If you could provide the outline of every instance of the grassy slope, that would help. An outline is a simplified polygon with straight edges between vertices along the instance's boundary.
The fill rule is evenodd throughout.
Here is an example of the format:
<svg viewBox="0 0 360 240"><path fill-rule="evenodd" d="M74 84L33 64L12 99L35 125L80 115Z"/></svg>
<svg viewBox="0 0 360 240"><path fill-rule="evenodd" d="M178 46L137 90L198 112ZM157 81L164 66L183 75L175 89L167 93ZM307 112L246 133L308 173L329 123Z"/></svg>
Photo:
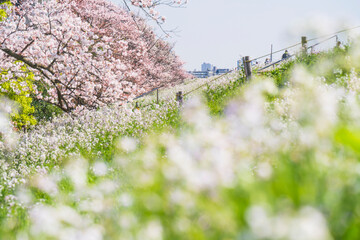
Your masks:
<svg viewBox="0 0 360 240"><path fill-rule="evenodd" d="M280 168L278 172L279 176L278 180L262 187L269 190L268 196L275 194L273 197L275 198L277 194L288 194L295 198L299 198L298 193L294 191L301 188L301 183L310 183L312 178L307 179L308 175L305 174L309 171L305 167L295 170L292 162L284 161L285 165ZM203 91L211 114L216 117L221 117L228 102L235 97L241 94L241 87L244 83L244 79L241 79L228 85L218 87L214 89L208 88ZM285 86L290 76L291 71L295 65L299 63L304 65L312 71L316 71L314 65L323 59L333 58L335 63L340 66L342 58L332 52L321 54L308 56L308 57L289 62L274 70L269 72L263 73L264 76L274 78L277 84L280 88ZM164 116L162 121L155 123L147 129L142 129L142 131L138 131L136 123L130 124L123 135L135 136L140 138L145 133L149 133L169 131L176 132L184 126L178 113L172 111ZM98 146L91 150L94 153L100 151L105 160L110 161L113 159L115 150L114 142L108 142L106 135L104 135ZM20 208L15 215L19 218L21 224L11 228L16 232L18 228L23 228L27 226L26 215ZM282 183L292 179L289 174L304 174L303 177L299 175L298 178L299 182L292 182L294 189L282 189ZM88 158L95 158L95 154L91 154L84 149L80 152ZM331 83L335 77L340 77L333 74L328 74L325 79ZM342 68L341 75L349 74L350 69ZM39 192L38 199L45 199L48 197ZM69 188L68 191L71 192L71 188L64 182L62 186L64 189ZM288 190L291 192L271 192L272 188L282 191ZM2 211L3 213L1 218L5 218L6 211ZM321 202L322 197L319 195L317 201ZM311 195L312 188L308 194L303 193L303 195ZM88 181L96 181L96 177L93 178ZM335 212L333 218L337 217ZM313 184L307 184L308 187ZM289 172L289 169L294 170ZM354 204L350 202L348 204Z"/></svg>

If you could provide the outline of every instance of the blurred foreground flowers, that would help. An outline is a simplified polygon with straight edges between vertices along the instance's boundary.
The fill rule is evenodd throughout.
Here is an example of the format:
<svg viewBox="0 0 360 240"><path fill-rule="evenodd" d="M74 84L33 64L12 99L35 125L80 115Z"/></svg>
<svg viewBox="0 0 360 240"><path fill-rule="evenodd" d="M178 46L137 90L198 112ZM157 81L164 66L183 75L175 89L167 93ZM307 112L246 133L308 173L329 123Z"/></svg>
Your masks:
<svg viewBox="0 0 360 240"><path fill-rule="evenodd" d="M1 164L3 204L2 210L9 216L2 218L1 234L9 239L181 239L284 239L299 240L356 239L360 237L360 150L360 120L359 77L357 67L349 61L344 70L327 69L337 76L332 81L303 67L296 67L286 87L278 88L271 79L255 79L242 87L241 95L228 104L222 117L212 117L200 95L187 100L182 109L178 110L174 102L134 113L126 108L120 110L104 109L100 111L87 113L77 119L57 119L28 135L13 153L2 153L5 160ZM175 121L178 111L183 122L174 130L163 129L142 134L147 129ZM352 52L347 58L358 59ZM107 152L115 141L115 147Z"/></svg>

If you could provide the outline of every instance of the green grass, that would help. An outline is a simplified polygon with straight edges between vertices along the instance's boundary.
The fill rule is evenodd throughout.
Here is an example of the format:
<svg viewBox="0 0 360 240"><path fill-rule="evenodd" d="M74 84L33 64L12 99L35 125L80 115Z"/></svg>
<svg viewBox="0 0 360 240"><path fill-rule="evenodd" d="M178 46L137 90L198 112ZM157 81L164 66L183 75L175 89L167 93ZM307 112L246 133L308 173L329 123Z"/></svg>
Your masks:
<svg viewBox="0 0 360 240"><path fill-rule="evenodd" d="M89 152L78 144L75 148L80 150L81 155L85 157L90 165L100 159L113 168L112 172L105 177L97 176L91 172L87 173L87 185L95 186L105 180L112 180L121 183L121 187L107 203L116 206L104 214L87 213L80 212L106 228L106 239L111 239L127 230L119 228L119 216L124 212L129 211L136 216L136 229L131 231L140 231L150 220L159 220L163 227L164 239L256 239L251 234L247 216L249 209L254 206L265 206L271 216L292 218L305 207L311 207L321 212L325 218L330 232L334 239L357 239L360 234L359 226L360 178L355 172L348 172L348 168L339 168L340 164L355 166L360 158L358 148L360 136L359 128L348 126L346 122L341 124L338 128L329 130L325 146L332 148L317 149L318 145L306 147L296 144L279 152L268 151L262 156L248 154L254 162L250 169L242 175L237 176L236 184L211 191L192 192L182 179L173 179L165 174L172 162L168 152L174 143L180 146L188 138L198 140L200 135L192 136L193 130L181 117L179 109L173 108L158 117L159 121L146 128L133 121L128 124L124 132L109 139L109 133L99 135L100 142ZM349 73L349 68L342 64L347 52L333 52L311 55L288 62L276 69L260 75L273 78L279 88L286 88L295 65L301 64L314 74L318 71L318 64L329 59L337 67L342 69L340 76L328 71L325 76L327 82L331 83L340 77ZM203 92L205 103L214 121L222 118L227 104L245 91L248 83L241 77L236 81L213 88L208 87ZM79 200L75 197L76 189L69 176L62 178L58 183L60 195L55 198L33 187L28 187L37 202L41 201L51 207L61 203L76 209L79 205ZM15 239L16 234L22 231L29 231L29 221L27 211L23 208L14 208L11 218L7 218L5 209L0 209L0 236L5 239ZM117 139L125 136L131 136L139 141L136 151L129 153L120 149L116 143ZM263 161L273 166L270 178L257 177L256 164ZM133 194L133 204L129 209L121 208L117 201L122 192ZM174 188L192 196L181 204L170 204ZM215 154L216 146L209 146L201 144L197 147L186 145L195 156L208 148L213 149L207 153ZM179 217L189 221L189 229L178 231ZM333 165L320 163L318 158L324 157L323 153ZM125 167L117 165L116 161L122 158L126 159L128 163ZM154 155L153 162L145 160L150 153ZM61 170L72 159L67 159L60 166ZM54 170L58 163L50 164L49 168ZM183 207L188 204L196 207L188 209ZM275 97L271 96L267 99L270 103ZM143 176L147 181L141 183ZM155 109L155 104L149 107ZM101 151L101 156L96 155Z"/></svg>
<svg viewBox="0 0 360 240"><path fill-rule="evenodd" d="M241 93L241 87L245 82L246 81L243 77L239 77L237 81L232 82L227 85L225 85L219 86L215 88L211 88L209 87L203 91L206 100L207 106L209 109L211 115L215 116L219 116L223 115L225 107L227 106L230 100L237 96Z"/></svg>

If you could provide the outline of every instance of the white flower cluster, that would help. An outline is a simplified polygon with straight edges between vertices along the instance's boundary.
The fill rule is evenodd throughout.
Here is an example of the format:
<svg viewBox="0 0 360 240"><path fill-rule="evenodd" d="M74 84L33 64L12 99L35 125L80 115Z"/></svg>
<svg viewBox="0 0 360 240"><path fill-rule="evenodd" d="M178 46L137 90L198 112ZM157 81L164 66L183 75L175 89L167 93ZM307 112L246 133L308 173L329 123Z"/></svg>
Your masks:
<svg viewBox="0 0 360 240"><path fill-rule="evenodd" d="M157 239L182 237L192 239L200 235L204 239L218 239L219 235L232 239L333 239L328 218L333 206L329 200L340 201L341 197L336 194L342 186L348 187L357 182L360 166L353 153L347 153L334 139L337 133L341 143L342 125L359 129L360 104L358 82L358 77L355 71L344 79L337 79L342 84L327 84L322 77L313 76L303 68L297 67L286 87L279 89L271 79L254 79L242 86L242 93L227 106L222 117L211 117L202 98L193 93L180 109L175 102L175 93L179 91L188 92L202 85L203 81L193 80L174 88L161 91L160 105L153 104L138 110L132 110L130 106L103 108L97 111L84 111L79 117L64 116L56 118L32 131L21 135L21 140L16 150L12 152L2 150L1 157L7 161L0 162L2 181L0 185L9 194L4 197L9 210L19 201L29 215L29 228L22 233L25 239L55 238L60 239ZM168 114L181 114L182 124L178 129L153 133L148 131L154 126L166 125L168 120L174 120ZM209 89L238 80L237 74L233 73L212 82L208 78ZM310 172L309 176L292 176L292 172L302 168L302 162ZM109 149L117 138L116 148L110 157L103 156L105 149ZM320 206L308 199L328 198ZM154 101L154 96L148 96L141 100L144 105ZM323 196L317 193L318 182L324 183ZM293 189L297 202L284 193ZM309 179L316 172L321 178L311 183ZM46 196L40 197L29 190L35 188ZM303 178L309 189L297 185ZM266 188L271 182L275 182L273 186Z"/></svg>
<svg viewBox="0 0 360 240"><path fill-rule="evenodd" d="M90 111L84 110L81 115L76 117L67 115L55 118L52 121L39 126L35 129L26 133L19 133L20 140L17 144L15 136L9 136L13 133L9 121L1 121L2 131L5 140L1 141L0 150L0 173L2 177L0 183L2 187L6 188L8 193L11 193L19 183L24 183L29 174L36 173L44 173L55 166L57 166L67 159L80 154L98 154L98 159L102 157L101 149L109 147L114 143L115 139L124 135L131 136L138 136L144 133L144 130L148 129L156 124L160 125L167 121L166 115L172 108L176 112L177 107L174 101L165 102L161 107L158 105L149 106L141 111L133 110L131 105L106 107L98 111ZM7 148L10 143L17 148L10 151ZM98 153L94 153L95 149L99 149ZM12 201L10 205L14 205Z"/></svg>
<svg viewBox="0 0 360 240"><path fill-rule="evenodd" d="M16 143L17 139L17 134L13 131L13 127L9 119L10 114L14 108L15 109L16 109L16 105L12 102L5 98L0 96L0 149L4 149L13 148Z"/></svg>

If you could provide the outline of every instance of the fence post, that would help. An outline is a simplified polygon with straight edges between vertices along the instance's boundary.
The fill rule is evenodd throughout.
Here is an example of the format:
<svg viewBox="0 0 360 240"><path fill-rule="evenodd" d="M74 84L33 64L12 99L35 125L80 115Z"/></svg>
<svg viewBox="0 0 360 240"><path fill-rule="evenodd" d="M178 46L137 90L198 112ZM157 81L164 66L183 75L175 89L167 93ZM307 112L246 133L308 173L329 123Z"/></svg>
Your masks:
<svg viewBox="0 0 360 240"><path fill-rule="evenodd" d="M181 105L182 107L183 102L183 98L182 91L180 91L176 93L176 101L178 101L180 107Z"/></svg>
<svg viewBox="0 0 360 240"><path fill-rule="evenodd" d="M301 38L302 50L302 54L305 55L307 54L307 38L306 36L302 36Z"/></svg>
<svg viewBox="0 0 360 240"><path fill-rule="evenodd" d="M159 103L159 89L157 89L156 92L157 100L156 101L158 105Z"/></svg>
<svg viewBox="0 0 360 240"><path fill-rule="evenodd" d="M135 112L139 111L140 109L138 103L139 102L135 102L135 106L132 111Z"/></svg>
<svg viewBox="0 0 360 240"><path fill-rule="evenodd" d="M336 48L340 48L341 44L341 41L340 43L339 38L337 34L336 36Z"/></svg>
<svg viewBox="0 0 360 240"><path fill-rule="evenodd" d="M244 58L243 56L244 73L245 71L246 80L249 80L251 77L251 65L250 58L249 56L245 56Z"/></svg>

